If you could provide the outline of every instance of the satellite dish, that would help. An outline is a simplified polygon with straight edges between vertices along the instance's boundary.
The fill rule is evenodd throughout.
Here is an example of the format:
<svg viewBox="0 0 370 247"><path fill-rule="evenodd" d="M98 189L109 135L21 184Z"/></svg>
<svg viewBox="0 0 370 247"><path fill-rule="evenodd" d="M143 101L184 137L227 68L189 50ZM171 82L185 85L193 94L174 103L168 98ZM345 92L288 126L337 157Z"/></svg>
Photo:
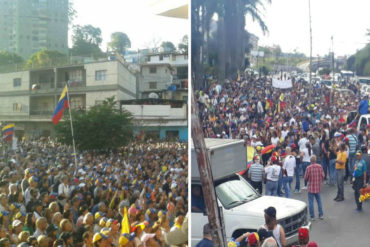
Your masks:
<svg viewBox="0 0 370 247"><path fill-rule="evenodd" d="M153 92L149 94L148 97L148 98L155 99L159 99L159 95L156 93Z"/></svg>

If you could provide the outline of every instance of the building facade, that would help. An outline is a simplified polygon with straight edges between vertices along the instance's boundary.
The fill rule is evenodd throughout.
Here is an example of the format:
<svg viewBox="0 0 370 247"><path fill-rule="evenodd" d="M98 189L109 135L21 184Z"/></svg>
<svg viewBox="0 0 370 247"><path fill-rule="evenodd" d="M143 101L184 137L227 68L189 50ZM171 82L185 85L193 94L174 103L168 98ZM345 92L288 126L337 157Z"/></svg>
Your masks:
<svg viewBox="0 0 370 247"><path fill-rule="evenodd" d="M85 110L92 106L102 103L106 98L114 96L116 100L128 100L137 98L137 76L130 71L121 62L117 61L106 61L60 67L47 68L34 70L0 74L0 122L14 122L16 126L16 133L19 136L26 135L32 137L53 135L53 125L51 120L54 110L64 86L69 83L70 105L72 109L81 110Z"/></svg>
<svg viewBox="0 0 370 247"><path fill-rule="evenodd" d="M187 100L188 76L188 55L174 52L170 53L165 53L147 54L147 61L140 66L140 75L141 77L139 89L142 98L147 98L153 93L157 94L159 98L179 100Z"/></svg>
<svg viewBox="0 0 370 247"><path fill-rule="evenodd" d="M28 59L34 53L42 49L55 50L65 54L68 52L68 0L0 0L0 50L2 50L16 53L25 59Z"/></svg>
<svg viewBox="0 0 370 247"><path fill-rule="evenodd" d="M187 101L156 99L141 99L137 100L121 101L121 109L129 112L133 115L134 133L137 137L141 135L146 138L159 139L174 139L182 141L188 140L188 127L187 118L188 114L187 107Z"/></svg>

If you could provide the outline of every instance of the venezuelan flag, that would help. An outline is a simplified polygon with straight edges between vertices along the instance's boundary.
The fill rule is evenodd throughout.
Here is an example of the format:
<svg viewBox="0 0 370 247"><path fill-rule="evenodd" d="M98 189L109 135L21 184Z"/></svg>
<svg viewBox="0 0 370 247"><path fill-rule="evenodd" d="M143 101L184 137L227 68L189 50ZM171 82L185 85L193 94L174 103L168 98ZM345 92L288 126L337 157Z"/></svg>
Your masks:
<svg viewBox="0 0 370 247"><path fill-rule="evenodd" d="M9 124L5 126L2 128L3 135L5 136L12 135L14 132L15 124Z"/></svg>
<svg viewBox="0 0 370 247"><path fill-rule="evenodd" d="M15 124L9 124L7 125L2 128L3 136L3 140L6 141L10 141L14 138L13 137L14 132Z"/></svg>
<svg viewBox="0 0 370 247"><path fill-rule="evenodd" d="M53 124L57 124L59 122L63 115L64 109L69 107L68 101L67 90L67 85L66 85L62 92L62 93L58 102L56 108L52 117L52 120Z"/></svg>

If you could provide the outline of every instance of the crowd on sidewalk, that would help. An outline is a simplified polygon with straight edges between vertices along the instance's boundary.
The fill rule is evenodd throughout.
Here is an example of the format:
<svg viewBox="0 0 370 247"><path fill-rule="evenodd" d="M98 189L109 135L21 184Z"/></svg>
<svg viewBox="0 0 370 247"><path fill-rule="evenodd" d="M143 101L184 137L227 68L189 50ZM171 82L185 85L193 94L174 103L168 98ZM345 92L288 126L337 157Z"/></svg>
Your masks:
<svg viewBox="0 0 370 247"><path fill-rule="evenodd" d="M70 147L55 142L48 137L35 140L22 140L15 151L8 154L0 159L0 246L36 246L40 247L59 246L67 247L84 246L107 246L150 247L187 246L188 168L187 143L173 142L136 141L109 153L85 152L77 155L77 165Z"/></svg>
<svg viewBox="0 0 370 247"><path fill-rule="evenodd" d="M214 138L223 138L244 139L248 154L252 153L252 159L248 163L244 175L256 190L267 195L291 197L291 193L299 193L307 189L310 218L315 221L314 206L315 198L318 204L319 218L323 220L324 216L320 194L323 183L337 188L337 196L333 199L338 202L344 201L344 183L351 183L354 190L354 199L357 211L362 211L362 205L359 201L360 191L369 181L370 156L367 151L370 146L370 125L361 122L359 127L355 121L361 99L359 85L351 84L348 88L357 90L345 90L320 87L291 78L292 87L284 89L273 87L272 78L268 77L258 78L254 76L249 76L232 81L226 81L222 84L215 82L195 93L199 109L199 116L205 137Z"/></svg>

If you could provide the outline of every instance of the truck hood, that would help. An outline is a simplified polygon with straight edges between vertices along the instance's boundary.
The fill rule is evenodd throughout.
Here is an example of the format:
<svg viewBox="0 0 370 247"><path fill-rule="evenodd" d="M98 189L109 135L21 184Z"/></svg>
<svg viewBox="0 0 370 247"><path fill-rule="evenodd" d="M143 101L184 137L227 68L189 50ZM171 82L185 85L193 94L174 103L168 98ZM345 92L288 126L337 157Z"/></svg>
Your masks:
<svg viewBox="0 0 370 247"><path fill-rule="evenodd" d="M237 214L241 215L245 214L249 215L253 215L256 217L264 217L264 210L269 207L272 206L276 208L277 216L278 220L291 216L300 212L306 208L306 203L298 200L272 196L261 196L261 197L228 210L230 214Z"/></svg>

